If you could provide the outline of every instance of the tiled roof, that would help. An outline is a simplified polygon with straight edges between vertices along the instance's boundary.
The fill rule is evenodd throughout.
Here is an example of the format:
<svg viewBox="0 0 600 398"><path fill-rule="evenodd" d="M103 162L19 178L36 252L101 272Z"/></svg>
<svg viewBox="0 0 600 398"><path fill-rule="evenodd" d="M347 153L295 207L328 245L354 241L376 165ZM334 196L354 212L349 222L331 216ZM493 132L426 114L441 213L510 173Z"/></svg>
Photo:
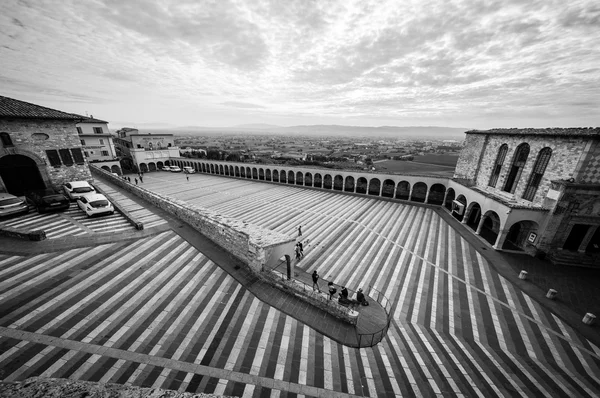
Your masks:
<svg viewBox="0 0 600 398"><path fill-rule="evenodd" d="M82 118L82 116L64 112L18 100L2 96L0 96L0 118L15 118L38 119L51 119L74 120L78 120Z"/></svg>
<svg viewBox="0 0 600 398"><path fill-rule="evenodd" d="M483 130L471 130L466 132L466 134L486 134L509 135L528 135L551 136L556 136L579 137L583 136L600 137L600 127L582 127L580 128L506 128Z"/></svg>
<svg viewBox="0 0 600 398"><path fill-rule="evenodd" d="M82 115L72 114L83 119L78 123L107 123L109 122L105 121L91 117L81 116Z"/></svg>

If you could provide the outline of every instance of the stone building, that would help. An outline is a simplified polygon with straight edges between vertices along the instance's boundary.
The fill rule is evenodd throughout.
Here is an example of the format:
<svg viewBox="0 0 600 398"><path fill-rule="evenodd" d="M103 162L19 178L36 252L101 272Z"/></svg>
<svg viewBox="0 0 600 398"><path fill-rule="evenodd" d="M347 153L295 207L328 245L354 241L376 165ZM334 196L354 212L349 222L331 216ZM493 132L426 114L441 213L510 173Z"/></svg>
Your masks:
<svg viewBox="0 0 600 398"><path fill-rule="evenodd" d="M170 164L169 158L180 158L179 148L174 143L174 138L173 134L144 134L133 128L123 128L117 131L117 136L114 140L117 152L122 158L123 167L136 172L141 171L143 172L154 171Z"/></svg>
<svg viewBox="0 0 600 398"><path fill-rule="evenodd" d="M0 96L0 191L21 195L25 190L51 187L60 188L65 182L79 180L92 180L88 163L83 154L81 143L75 125L85 117L63 112L2 96Z"/></svg>
<svg viewBox="0 0 600 398"><path fill-rule="evenodd" d="M122 175L119 161L113 141L113 137L108 128L108 122L101 120L92 117L88 117L77 123L77 130L85 156L90 163L95 163L100 167L104 169Z"/></svg>
<svg viewBox="0 0 600 398"><path fill-rule="evenodd" d="M453 214L467 224L473 225L476 232L492 243L496 249L514 250L524 250L533 255L547 256L555 263L582 265L600 265L600 128L553 128L549 129L500 129L467 132L465 144L458 161L454 176L449 185L453 191L447 194L446 204L452 206Z"/></svg>

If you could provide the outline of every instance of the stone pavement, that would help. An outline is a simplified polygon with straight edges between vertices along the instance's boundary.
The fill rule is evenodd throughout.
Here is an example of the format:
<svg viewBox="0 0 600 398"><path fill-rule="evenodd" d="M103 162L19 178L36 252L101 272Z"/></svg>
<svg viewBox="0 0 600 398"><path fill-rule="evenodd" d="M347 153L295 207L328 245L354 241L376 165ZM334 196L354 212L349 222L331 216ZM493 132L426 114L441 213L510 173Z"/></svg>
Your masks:
<svg viewBox="0 0 600 398"><path fill-rule="evenodd" d="M0 255L0 365L7 380L18 380L37 375L240 396L567 396L598 396L600 392L600 348L584 333L598 328L584 328L579 319L575 323L560 313L565 303L543 301L529 283L510 280L513 270L471 234L463 235L460 224L444 213L426 207L286 186L205 175L180 176L167 173L146 173L144 187L283 233L294 234L298 225L304 226L306 255L298 266L307 273L317 270L322 277L355 290L360 286L372 286L390 298L393 318L387 337L374 348L352 350L259 299L203 253L209 249L198 243L198 248L172 231L186 230L177 220L170 220L170 230L143 238L32 256Z"/></svg>

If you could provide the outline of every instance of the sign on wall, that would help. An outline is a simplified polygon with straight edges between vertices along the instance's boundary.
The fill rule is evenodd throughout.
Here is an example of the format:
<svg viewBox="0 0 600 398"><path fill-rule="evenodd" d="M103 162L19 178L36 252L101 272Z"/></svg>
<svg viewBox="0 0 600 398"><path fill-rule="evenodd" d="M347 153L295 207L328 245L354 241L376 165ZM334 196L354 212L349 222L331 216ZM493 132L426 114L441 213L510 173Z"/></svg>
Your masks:
<svg viewBox="0 0 600 398"><path fill-rule="evenodd" d="M537 237L537 233L531 232L528 237L527 239L529 241L527 242L534 243Z"/></svg>

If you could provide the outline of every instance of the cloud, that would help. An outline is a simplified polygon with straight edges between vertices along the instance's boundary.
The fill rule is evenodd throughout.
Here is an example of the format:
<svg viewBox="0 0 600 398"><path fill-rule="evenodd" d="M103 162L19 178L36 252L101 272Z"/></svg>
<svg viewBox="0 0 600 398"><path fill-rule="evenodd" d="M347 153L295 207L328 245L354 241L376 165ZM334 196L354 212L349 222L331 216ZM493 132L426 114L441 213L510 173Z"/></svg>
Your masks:
<svg viewBox="0 0 600 398"><path fill-rule="evenodd" d="M241 108L260 109L265 109L266 107L259 105L250 103L231 101L227 101L222 103L222 105L225 105L231 107Z"/></svg>

